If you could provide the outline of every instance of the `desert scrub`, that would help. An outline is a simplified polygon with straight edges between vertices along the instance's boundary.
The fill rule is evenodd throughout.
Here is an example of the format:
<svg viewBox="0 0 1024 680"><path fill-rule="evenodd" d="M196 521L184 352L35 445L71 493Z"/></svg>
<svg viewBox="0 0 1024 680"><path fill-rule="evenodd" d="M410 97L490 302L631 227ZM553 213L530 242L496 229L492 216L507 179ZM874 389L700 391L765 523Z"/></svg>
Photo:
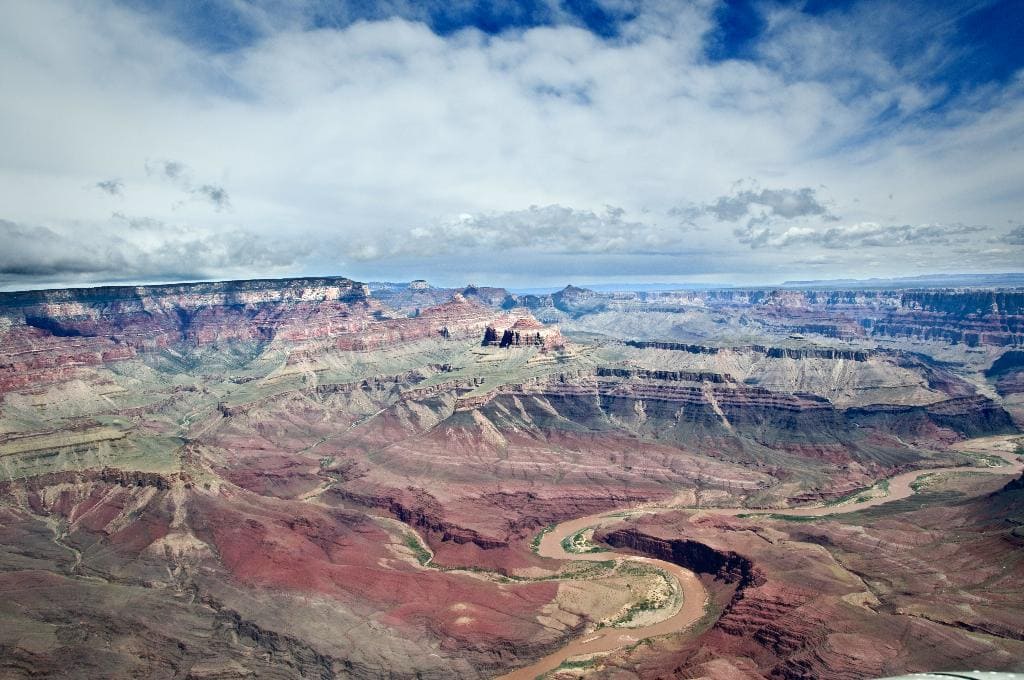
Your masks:
<svg viewBox="0 0 1024 680"><path fill-rule="evenodd" d="M725 611L725 606L715 602L713 597L708 597L704 604L704 612L702 617L693 626L691 630L694 634L700 634L708 630L715 624Z"/></svg>
<svg viewBox="0 0 1024 680"><path fill-rule="evenodd" d="M656 610L661 608L663 604L650 599L644 598L631 606L625 613L615 620L611 622L611 626L621 626L630 623L636 615L642 612Z"/></svg>
<svg viewBox="0 0 1024 680"><path fill-rule="evenodd" d="M919 493L930 485L935 479L936 475L933 473L927 473L919 476L913 481L909 485L914 493Z"/></svg>
<svg viewBox="0 0 1024 680"><path fill-rule="evenodd" d="M564 670L575 670L596 669L601 662L601 658L590 658L588 659L577 659L579 660L568 659L564 661L550 673L553 673ZM539 677L550 677L550 675L546 674Z"/></svg>
<svg viewBox="0 0 1024 680"><path fill-rule="evenodd" d="M641 577L653 577L654 584L648 585L646 593L617 617L603 623L613 626L623 626L629 624L642 612L658 610L673 606L678 601L681 594L676 587L674 578L661 569L653 566L625 561L620 563L616 570L616 574L624 576Z"/></svg>
<svg viewBox="0 0 1024 680"><path fill-rule="evenodd" d="M833 507L849 503L862 503L877 497L889 495L890 489L890 480L884 479L871 486L859 490L840 498L829 501L825 503L825 507Z"/></svg>
<svg viewBox="0 0 1024 680"><path fill-rule="evenodd" d="M587 562L585 563L577 562L573 564L585 564L580 568L562 572L550 578L567 579L573 579L590 578L607 573L614 569L616 565L616 560L602 560L604 561Z"/></svg>
<svg viewBox="0 0 1024 680"><path fill-rule="evenodd" d="M592 543L587 535L588 532L593 532L593 528L585 528L561 540L561 547L565 552L573 554L579 554L607 552L607 550Z"/></svg>
<svg viewBox="0 0 1024 680"><path fill-rule="evenodd" d="M665 572L656 567L633 561L622 561L616 570L619 575L644 576L654 574L659 574L665 576Z"/></svg>

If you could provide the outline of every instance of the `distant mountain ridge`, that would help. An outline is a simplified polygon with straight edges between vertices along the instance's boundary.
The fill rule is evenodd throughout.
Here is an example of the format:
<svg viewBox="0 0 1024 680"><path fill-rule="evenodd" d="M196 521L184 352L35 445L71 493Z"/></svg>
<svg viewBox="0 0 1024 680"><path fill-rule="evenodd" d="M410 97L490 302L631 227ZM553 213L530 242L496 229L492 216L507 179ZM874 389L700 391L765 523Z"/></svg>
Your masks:
<svg viewBox="0 0 1024 680"><path fill-rule="evenodd" d="M1002 273L1000 274L930 274L902 277L855 279L795 280L782 283L780 287L791 288L824 287L832 288L839 287L871 288L906 287L920 288L939 287L1024 287L1024 273Z"/></svg>

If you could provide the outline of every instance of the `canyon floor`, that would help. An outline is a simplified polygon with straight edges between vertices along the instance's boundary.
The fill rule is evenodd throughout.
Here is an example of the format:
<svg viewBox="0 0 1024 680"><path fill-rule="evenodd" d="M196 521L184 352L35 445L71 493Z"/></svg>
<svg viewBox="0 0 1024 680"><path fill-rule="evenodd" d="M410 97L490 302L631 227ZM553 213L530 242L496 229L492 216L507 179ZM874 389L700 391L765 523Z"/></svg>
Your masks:
<svg viewBox="0 0 1024 680"><path fill-rule="evenodd" d="M499 289L382 289L334 278L0 294L0 610L0 677L321 678L488 678L518 671L596 637L619 640L594 657L560 658L553 677L863 678L940 669L1024 670L1024 483L1020 481L1023 293L1002 291L748 292L615 295L570 288L550 296L516 296Z"/></svg>

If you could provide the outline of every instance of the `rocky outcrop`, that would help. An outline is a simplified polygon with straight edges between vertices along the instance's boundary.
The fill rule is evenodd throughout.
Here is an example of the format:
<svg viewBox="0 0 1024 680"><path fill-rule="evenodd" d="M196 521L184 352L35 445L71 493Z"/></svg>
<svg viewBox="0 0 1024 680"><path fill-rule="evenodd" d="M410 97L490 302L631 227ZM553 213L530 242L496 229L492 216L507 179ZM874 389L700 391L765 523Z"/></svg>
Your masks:
<svg viewBox="0 0 1024 680"><path fill-rule="evenodd" d="M556 310L575 318L607 312L629 314L705 314L715 323L736 320L741 326L753 324L764 333L799 338L804 334L835 339L860 342L872 338L891 340L911 339L977 346L1019 346L1024 343L1024 318L1020 301L1024 296L1019 290L903 290L899 289L846 291L775 289L748 290L662 291L635 293L600 293L571 288L566 291L545 296L524 296L517 299L519 304L534 310Z"/></svg>
<svg viewBox="0 0 1024 680"><path fill-rule="evenodd" d="M680 343L652 341L643 341L632 340L624 342L627 346L643 349L655 349L687 352L693 354L717 354L724 351L737 352L750 352L762 354L771 358L847 360L852 361L864 362L873 356L874 352L866 350L851 350L835 348L801 347L773 347L761 345L751 345L726 348Z"/></svg>
<svg viewBox="0 0 1024 680"><path fill-rule="evenodd" d="M473 530L458 526L443 519L443 510L436 500L425 493L415 494L393 490L389 493L373 494L364 494L345 489L332 489L327 496L370 507L382 508L402 522L436 536L437 540L459 544L471 543L484 550L508 547L508 541L500 538L485 537Z"/></svg>
<svg viewBox="0 0 1024 680"><path fill-rule="evenodd" d="M158 490L168 490L175 482L187 478L178 473L169 475L157 473L106 467L99 470L91 470L56 472L36 476L21 480L0 482L0 494L12 494L15 489L23 489L32 493L51 487L61 485L78 485L97 482L125 487L151 487Z"/></svg>
<svg viewBox="0 0 1024 680"><path fill-rule="evenodd" d="M248 343L258 348L278 339L293 342L362 331L372 318L367 286L344 278L260 280L131 287L109 287L0 293L0 317L8 322L0 327L0 391L72 378L80 367L104 365L146 353L176 347L195 347L225 343Z"/></svg>
<svg viewBox="0 0 1024 680"><path fill-rule="evenodd" d="M513 320L509 319L503 319L486 327L481 345L502 348L537 347L547 350L563 347L565 342L558 328L544 325L532 317L522 317Z"/></svg>
<svg viewBox="0 0 1024 680"><path fill-rule="evenodd" d="M643 349L654 349L674 351L681 351L696 354L719 354L720 348L693 344L655 341L646 341L628 340L623 343L628 346Z"/></svg>
<svg viewBox="0 0 1024 680"><path fill-rule="evenodd" d="M1004 396L1024 394L1024 351L1018 350L1012 350L1004 353L994 361L992 365L985 371L985 376L994 381L997 391Z"/></svg>
<svg viewBox="0 0 1024 680"><path fill-rule="evenodd" d="M698 541L683 538L670 540L645 534L635 529L620 529L612 531L603 531L595 533L595 539L613 547L627 548L640 554L677 564L698 574L707 575L737 588L736 600L741 599L743 589L763 584L766 578L750 559L733 551L721 551Z"/></svg>
<svg viewBox="0 0 1024 680"><path fill-rule="evenodd" d="M718 384L733 383L738 382L729 374L706 372L635 369L598 367L595 374L599 377L614 377L628 379L633 378L647 380L655 380L673 382L706 382Z"/></svg>
<svg viewBox="0 0 1024 680"><path fill-rule="evenodd" d="M852 408L847 410L847 415L853 422L881 427L902 435L923 432L925 428L935 426L948 429L963 437L974 437L998 434L1011 434L1018 431L1008 413L991 399L980 395L955 398L924 406L879 405L867 408Z"/></svg>
<svg viewBox="0 0 1024 680"><path fill-rule="evenodd" d="M1019 670L1020 615L1007 613L1019 603L1019 565L1006 557L1019 547L1004 516L1017 498L1000 499L985 495L969 503L894 508L848 522L824 519L809 523L717 517L712 511L632 518L624 528L597 532L595 539L682 564L704 576L712 601L710 612L722 612L714 624L690 636L613 653L596 677L757 677L795 679L878 677L893 673L924 672L938 667Z"/></svg>
<svg viewBox="0 0 1024 680"><path fill-rule="evenodd" d="M1024 490L1024 473L1022 476L1013 480L1009 482L1003 487L1002 491L1006 492L1019 491Z"/></svg>
<svg viewBox="0 0 1024 680"><path fill-rule="evenodd" d="M570 314L576 315L599 312L607 308L606 296L602 295L591 290L568 285L563 289L551 295L551 300L554 307Z"/></svg>

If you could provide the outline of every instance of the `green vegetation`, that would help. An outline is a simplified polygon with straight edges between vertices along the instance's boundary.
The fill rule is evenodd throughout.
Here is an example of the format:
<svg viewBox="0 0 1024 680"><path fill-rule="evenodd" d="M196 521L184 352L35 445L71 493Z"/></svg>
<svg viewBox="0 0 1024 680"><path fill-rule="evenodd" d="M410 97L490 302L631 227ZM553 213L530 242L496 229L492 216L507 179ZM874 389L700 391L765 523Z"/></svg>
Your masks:
<svg viewBox="0 0 1024 680"><path fill-rule="evenodd" d="M573 579L586 578L590 578L612 570L616 565L616 560L606 560L582 563L577 562L576 564L585 564L584 568L560 573L549 577L543 577L541 580L569 578Z"/></svg>
<svg viewBox="0 0 1024 680"><path fill-rule="evenodd" d="M809 516L791 515L776 513L772 513L767 516L771 519L793 522L810 522L829 517L831 515Z"/></svg>
<svg viewBox="0 0 1024 680"><path fill-rule="evenodd" d="M651 611L659 609L663 605L659 605L657 602L644 598L631 606L626 613L611 623L614 627L630 623L637 614L646 611Z"/></svg>
<svg viewBox="0 0 1024 680"><path fill-rule="evenodd" d="M661 601L655 600L645 597L632 605L622 616L611 622L611 626L620 626L630 623L639 614L645 611L653 611L670 606L678 598L678 594L673 585L674 581L668 574L661 569L653 566L627 561L622 561L615 572L620 575L638 576L639 577L655 575L661 579L670 594L670 596Z"/></svg>
<svg viewBox="0 0 1024 680"><path fill-rule="evenodd" d="M405 544L412 552L421 566L426 566L431 562L432 558L431 553L423 545L418 537L414 534L408 533L405 537Z"/></svg>
<svg viewBox="0 0 1024 680"><path fill-rule="evenodd" d="M593 531L593 528L585 528L565 538L561 542L561 547L565 552L573 554L582 554L608 552L605 548L592 544L586 535L588 531Z"/></svg>
<svg viewBox="0 0 1024 680"><path fill-rule="evenodd" d="M622 575L643 576L653 574L660 574L668 580L663 571L656 567L635 562L629 561L623 561L617 569L617 573Z"/></svg>
<svg viewBox="0 0 1024 680"><path fill-rule="evenodd" d="M533 539L531 543L531 551L535 554L539 554L539 549L544 536L555 528L557 524L549 524L540 531Z"/></svg>
<svg viewBox="0 0 1024 680"><path fill-rule="evenodd" d="M547 673L537 676L541 679L549 677L551 673L555 673L562 670L587 669L596 668L600 662L600 658L589 658L576 660L568 659L562 662L558 667Z"/></svg>
<svg viewBox="0 0 1024 680"><path fill-rule="evenodd" d="M691 629L692 635L699 635L711 628L718 620L722 615L724 611L724 606L716 603L713 597L709 597L704 604L704 615L695 623Z"/></svg>
<svg viewBox="0 0 1024 680"><path fill-rule="evenodd" d="M980 467L1001 467L1006 465L1006 461L1001 457L996 455L974 452L965 452L964 455L970 458L975 466ZM1017 444L1016 455L1021 455L1021 444Z"/></svg>
<svg viewBox="0 0 1024 680"><path fill-rule="evenodd" d="M936 476L936 473L927 473L919 476L912 482L909 484L914 493L919 493L933 482Z"/></svg>

